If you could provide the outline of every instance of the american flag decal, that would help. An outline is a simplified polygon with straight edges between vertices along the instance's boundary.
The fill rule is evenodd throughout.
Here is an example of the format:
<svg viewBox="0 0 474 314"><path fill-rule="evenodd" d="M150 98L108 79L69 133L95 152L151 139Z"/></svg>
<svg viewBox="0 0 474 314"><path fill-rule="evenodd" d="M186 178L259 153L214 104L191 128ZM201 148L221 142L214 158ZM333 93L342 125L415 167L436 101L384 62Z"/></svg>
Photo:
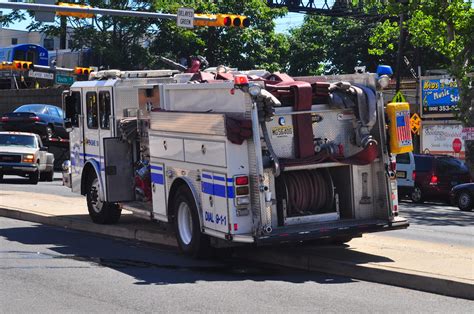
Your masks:
<svg viewBox="0 0 474 314"><path fill-rule="evenodd" d="M400 148L402 146L408 146L412 145L412 141L410 127L410 115L409 111L399 111L397 112L396 113L396 124L397 136Z"/></svg>

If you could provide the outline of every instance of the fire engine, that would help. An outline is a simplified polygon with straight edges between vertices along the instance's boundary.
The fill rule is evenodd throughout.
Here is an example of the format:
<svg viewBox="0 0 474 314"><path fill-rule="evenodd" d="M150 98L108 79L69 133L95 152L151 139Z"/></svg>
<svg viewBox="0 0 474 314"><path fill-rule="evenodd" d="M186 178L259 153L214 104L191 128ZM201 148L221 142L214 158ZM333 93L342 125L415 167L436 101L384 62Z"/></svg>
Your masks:
<svg viewBox="0 0 474 314"><path fill-rule="evenodd" d="M107 70L94 73L88 81L75 82L64 96L64 109L70 131L70 162L68 167L68 184L73 191L86 196L89 215L96 224L117 224L123 209L148 219L174 224L178 245L186 254L199 255L211 247L231 246L244 243L258 245L305 241L323 238L342 243L365 233L407 228L407 220L398 215L396 183L389 141L396 141L403 125L389 129L386 123L401 120L387 115L380 86L380 75L368 73L321 77L291 77L285 74L262 71L231 71L224 67L219 67L213 72L180 73L174 70L132 71Z"/></svg>

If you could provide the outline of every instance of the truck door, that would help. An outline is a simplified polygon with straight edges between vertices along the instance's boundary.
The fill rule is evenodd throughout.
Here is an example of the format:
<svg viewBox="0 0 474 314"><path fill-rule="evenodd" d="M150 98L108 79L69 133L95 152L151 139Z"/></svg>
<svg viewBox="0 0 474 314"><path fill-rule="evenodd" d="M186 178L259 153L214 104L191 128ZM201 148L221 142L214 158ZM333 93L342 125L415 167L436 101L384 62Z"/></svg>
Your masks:
<svg viewBox="0 0 474 314"><path fill-rule="evenodd" d="M66 92L63 95L63 109L66 126L69 132L70 146L71 176L71 187L73 192L80 193L81 185L81 175L84 162L84 123L82 105L82 96L80 91L74 91L70 92Z"/></svg>
<svg viewBox="0 0 474 314"><path fill-rule="evenodd" d="M101 155L100 140L99 115L99 111L98 92L94 89L84 89L84 110L85 114L84 119L84 137L83 141L84 145L84 155L85 161L92 161L96 163L102 172L104 167L103 162L103 155Z"/></svg>
<svg viewBox="0 0 474 314"><path fill-rule="evenodd" d="M104 153L103 138L109 138L113 136L113 130L114 124L110 121L113 121L113 115L112 92L112 88L100 88L98 92L98 110L99 138L101 157L104 157Z"/></svg>

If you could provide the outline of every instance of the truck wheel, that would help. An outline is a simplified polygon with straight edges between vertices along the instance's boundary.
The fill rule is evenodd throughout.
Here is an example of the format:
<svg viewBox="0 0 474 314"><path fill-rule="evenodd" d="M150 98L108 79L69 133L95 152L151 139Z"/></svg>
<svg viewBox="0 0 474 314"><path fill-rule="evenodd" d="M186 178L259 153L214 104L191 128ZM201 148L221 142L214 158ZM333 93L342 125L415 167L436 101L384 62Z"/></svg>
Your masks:
<svg viewBox="0 0 474 314"><path fill-rule="evenodd" d="M193 257L204 257L209 253L210 247L209 237L201 233L198 212L193 196L186 186L181 186L177 191L173 203L175 218L175 231L179 246L182 252Z"/></svg>
<svg viewBox="0 0 474 314"><path fill-rule="evenodd" d="M411 200L415 203L423 203L422 193L420 188L416 186L415 186L410 196L411 196Z"/></svg>
<svg viewBox="0 0 474 314"><path fill-rule="evenodd" d="M89 215L94 223L103 224L113 224L118 222L120 218L121 214L121 208L116 204L103 201L99 198L100 188L98 178L94 175L89 181L86 198L87 198L87 203Z"/></svg>
<svg viewBox="0 0 474 314"><path fill-rule="evenodd" d="M457 202L458 206L461 211L468 211L472 210L472 199L471 195L467 192L465 191L463 191L459 193L457 197Z"/></svg>
<svg viewBox="0 0 474 314"><path fill-rule="evenodd" d="M39 170L38 170L34 172L29 174L29 182L30 184L34 184L34 185L38 184L40 178L40 174Z"/></svg>

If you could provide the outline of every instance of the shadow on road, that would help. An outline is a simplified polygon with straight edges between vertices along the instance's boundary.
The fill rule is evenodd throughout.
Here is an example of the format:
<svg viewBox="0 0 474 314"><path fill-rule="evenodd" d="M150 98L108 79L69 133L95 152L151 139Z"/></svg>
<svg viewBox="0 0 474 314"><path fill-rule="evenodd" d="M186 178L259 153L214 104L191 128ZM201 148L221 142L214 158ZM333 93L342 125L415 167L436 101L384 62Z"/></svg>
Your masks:
<svg viewBox="0 0 474 314"><path fill-rule="evenodd" d="M246 280L259 281L273 280L297 283L303 283L311 281L323 284L332 284L354 282L353 279L326 274L304 272L288 269L284 269L254 262L248 262L233 258L229 251L221 252L214 260L195 260L181 255L171 248L152 247L132 242L110 239L74 231L66 231L62 229L34 224L30 227L20 227L0 229L0 235L8 240L17 242L27 245L38 245L43 247L31 251L9 252L0 251L2 253L14 253L21 258L30 259L38 258L65 259L89 263L93 267L97 266L111 268L115 270L134 277L137 285L161 285L187 283L195 283L199 281L242 281ZM340 246L338 250L347 252L340 254L349 254L350 258L356 258L362 262L372 262L388 260L382 257L352 251ZM57 253L37 253L44 250L45 245L52 251ZM333 246L319 252L326 255L329 250L335 250Z"/></svg>
<svg viewBox="0 0 474 314"><path fill-rule="evenodd" d="M456 207L441 203L426 203L420 204L409 202L402 202L400 210L402 216L409 219L410 223L415 223L420 225L439 226L474 226L474 212L467 212L461 211Z"/></svg>

